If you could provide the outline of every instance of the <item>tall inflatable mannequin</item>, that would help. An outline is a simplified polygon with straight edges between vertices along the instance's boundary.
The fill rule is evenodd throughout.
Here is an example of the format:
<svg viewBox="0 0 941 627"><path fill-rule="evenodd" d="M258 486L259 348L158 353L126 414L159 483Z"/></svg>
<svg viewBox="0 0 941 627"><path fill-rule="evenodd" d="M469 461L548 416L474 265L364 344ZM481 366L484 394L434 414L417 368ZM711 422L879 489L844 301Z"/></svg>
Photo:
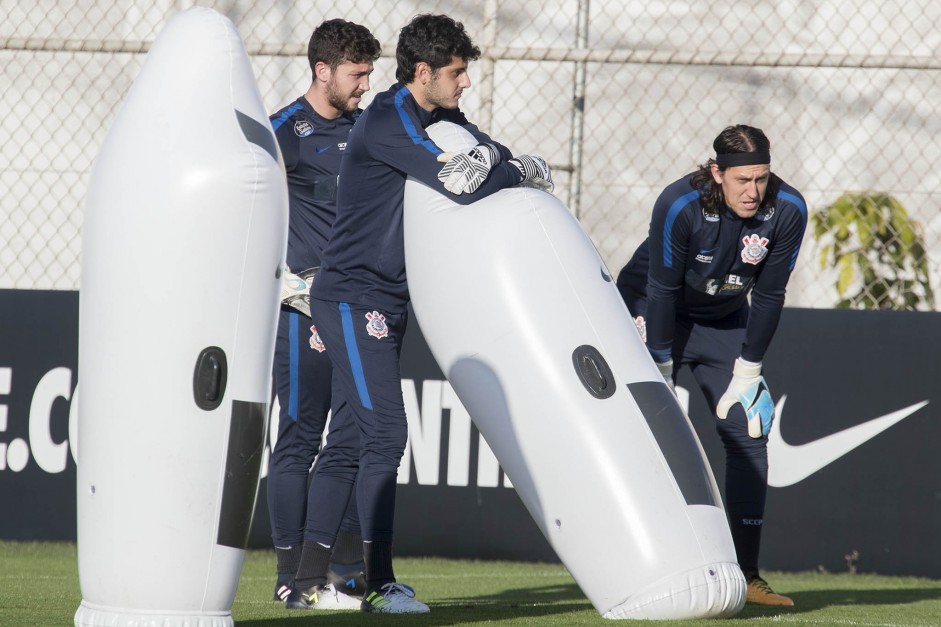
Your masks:
<svg viewBox="0 0 941 627"><path fill-rule="evenodd" d="M231 612L249 531L263 453L280 279L287 237L287 189L280 155L241 39L232 22L212 9L193 8L172 17L155 41L102 146L90 180L83 234L79 343L80 377L77 490L79 575L83 600L75 615L76 626L232 626Z"/></svg>
<svg viewBox="0 0 941 627"><path fill-rule="evenodd" d="M648 353L602 259L576 220L555 196L528 187L503 190L469 206L461 206L412 179L406 185L404 226L407 273L414 311L432 353L544 535L599 613L607 618L674 619L731 616L745 603L745 585L715 481L694 430ZM476 143L461 127L441 122L426 129L430 137L445 151L465 150Z"/></svg>

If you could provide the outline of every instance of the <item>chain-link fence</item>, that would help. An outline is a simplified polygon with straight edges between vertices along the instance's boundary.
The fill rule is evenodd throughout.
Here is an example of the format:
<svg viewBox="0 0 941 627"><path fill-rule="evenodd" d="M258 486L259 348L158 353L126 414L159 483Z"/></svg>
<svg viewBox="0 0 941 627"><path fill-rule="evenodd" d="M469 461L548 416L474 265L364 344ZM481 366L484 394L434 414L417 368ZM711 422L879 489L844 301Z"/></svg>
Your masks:
<svg viewBox="0 0 941 627"><path fill-rule="evenodd" d="M556 192L579 218L611 270L616 273L645 235L653 201L664 186L711 157L711 141L727 124L746 123L762 128L772 141L773 170L801 191L820 225L809 229L787 299L790 306L831 307L853 291L868 293L883 274L860 274L866 255L893 243L894 253L879 263L894 265L895 281L917 295L913 307L933 310L941 278L941 169L941 3L925 0L751 0L644 2L633 0L562 0L556 3L532 3L525 0L435 1L206 1L0 0L0 112L0 288L78 289L81 228L88 175L100 145L150 45L170 15L193 4L209 5L234 20L251 55L265 105L272 112L304 92L310 81L305 48L311 31L323 19L341 16L369 27L385 47L372 81L375 93L394 81L394 50L398 30L417 12L444 12L463 22L485 54L469 70L474 85L461 101L467 116L515 151L543 154L555 168ZM841 214L828 209L847 191L855 198L875 194L893 199L882 222L853 205ZM836 233L843 237L839 250L856 252L856 257L837 259L831 247ZM880 237L869 237L874 228L885 228Z"/></svg>

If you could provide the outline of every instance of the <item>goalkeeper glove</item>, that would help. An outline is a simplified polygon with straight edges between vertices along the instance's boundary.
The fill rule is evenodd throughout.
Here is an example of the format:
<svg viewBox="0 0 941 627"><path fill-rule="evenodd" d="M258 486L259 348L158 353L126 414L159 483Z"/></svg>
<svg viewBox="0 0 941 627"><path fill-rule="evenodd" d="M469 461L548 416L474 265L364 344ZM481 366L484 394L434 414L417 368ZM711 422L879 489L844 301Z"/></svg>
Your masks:
<svg viewBox="0 0 941 627"><path fill-rule="evenodd" d="M747 420L749 435L753 438L760 438L769 434L774 417L774 404L770 394L770 390L761 374L761 363L748 362L740 357L735 362L733 369L733 377L726 391L719 400L716 411L719 419L726 419L729 411L734 404L739 403L743 406Z"/></svg>
<svg viewBox="0 0 941 627"><path fill-rule="evenodd" d="M309 292L316 273L319 267L314 267L293 275L286 267L282 273L280 297L281 303L297 310L306 316L311 318Z"/></svg>
<svg viewBox="0 0 941 627"><path fill-rule="evenodd" d="M483 184L493 166L500 162L500 156L496 148L488 144L480 144L465 153L442 153L436 160L446 162L436 177L443 183L446 190L456 195L463 193L473 193Z"/></svg>
<svg viewBox="0 0 941 627"><path fill-rule="evenodd" d="M523 177L522 183L551 193L554 188L550 168L544 159L538 156L522 155L507 161L516 167Z"/></svg>
<svg viewBox="0 0 941 627"><path fill-rule="evenodd" d="M670 390L675 396L676 392L673 380L673 361L671 358L669 361L661 363L656 363L658 369L663 378Z"/></svg>

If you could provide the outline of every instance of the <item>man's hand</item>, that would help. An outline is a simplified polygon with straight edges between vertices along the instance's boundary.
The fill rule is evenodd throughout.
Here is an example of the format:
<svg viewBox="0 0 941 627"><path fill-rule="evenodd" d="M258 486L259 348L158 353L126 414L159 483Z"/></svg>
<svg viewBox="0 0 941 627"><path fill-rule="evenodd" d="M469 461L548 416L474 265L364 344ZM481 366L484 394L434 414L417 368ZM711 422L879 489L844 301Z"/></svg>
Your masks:
<svg viewBox="0 0 941 627"><path fill-rule="evenodd" d="M444 166L438 174L438 179L443 183L446 190L457 195L464 193L473 193L483 184L493 166L500 162L500 155L494 147L488 144L480 144L465 153L442 153L436 160L445 162Z"/></svg>
<svg viewBox="0 0 941 627"><path fill-rule="evenodd" d="M729 411L735 403L741 403L744 409L748 423L748 433L753 438L761 438L769 434L774 417L775 407L768 387L764 379L761 375L761 363L748 362L739 357L735 362L733 369L733 376L727 390L719 400L716 412L719 419L726 419Z"/></svg>
<svg viewBox="0 0 941 627"><path fill-rule="evenodd" d="M523 177L522 183L551 193L554 188L550 168L544 159L538 156L530 155L522 155L509 160L519 170Z"/></svg>

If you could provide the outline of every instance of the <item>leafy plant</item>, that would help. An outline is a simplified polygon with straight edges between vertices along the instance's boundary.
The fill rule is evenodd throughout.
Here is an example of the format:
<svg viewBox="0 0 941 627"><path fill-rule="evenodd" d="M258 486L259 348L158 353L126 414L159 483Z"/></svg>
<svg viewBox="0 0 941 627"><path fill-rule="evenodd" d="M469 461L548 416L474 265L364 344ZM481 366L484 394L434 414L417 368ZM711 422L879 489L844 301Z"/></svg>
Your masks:
<svg viewBox="0 0 941 627"><path fill-rule="evenodd" d="M823 244L819 257L820 268L830 267L837 270L836 289L840 299L835 307L845 309L882 309L901 310L934 309L934 296L930 285L927 254L922 225L910 217L908 212L898 200L887 193L868 191L856 193L845 192L831 204L810 215L814 239Z"/></svg>

